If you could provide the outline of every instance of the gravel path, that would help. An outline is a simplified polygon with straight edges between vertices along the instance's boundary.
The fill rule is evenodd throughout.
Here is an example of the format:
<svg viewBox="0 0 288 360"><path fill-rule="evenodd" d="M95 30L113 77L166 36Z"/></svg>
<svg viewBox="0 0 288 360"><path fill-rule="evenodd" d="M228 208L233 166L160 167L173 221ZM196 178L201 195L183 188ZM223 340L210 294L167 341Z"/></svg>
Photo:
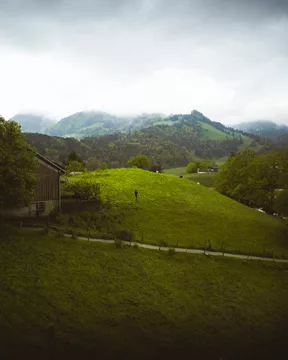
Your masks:
<svg viewBox="0 0 288 360"><path fill-rule="evenodd" d="M281 263L288 263L288 259L280 259L255 256L252 256L248 254L246 255L227 253L207 251L195 249L177 248L173 248L177 252L189 253L194 254L204 254L207 256L221 256L240 259L243 259L267 261ZM136 243L139 247L148 249L157 250L159 251L159 246L138 243L125 241L122 241L124 244L134 246ZM95 242L105 243L109 243L113 244L115 240L110 240L90 238L79 236L78 239L81 240ZM168 251L170 249L167 247L161 247L160 250L164 251ZM64 234L65 237L71 238L73 236L69 234Z"/></svg>

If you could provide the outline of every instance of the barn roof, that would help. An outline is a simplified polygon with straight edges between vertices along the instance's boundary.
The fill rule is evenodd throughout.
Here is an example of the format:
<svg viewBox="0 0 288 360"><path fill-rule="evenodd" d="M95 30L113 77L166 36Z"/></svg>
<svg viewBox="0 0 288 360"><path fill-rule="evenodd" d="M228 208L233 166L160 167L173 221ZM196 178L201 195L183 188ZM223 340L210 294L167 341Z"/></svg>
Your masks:
<svg viewBox="0 0 288 360"><path fill-rule="evenodd" d="M65 174L65 169L59 165L52 161L48 159L42 155L38 153L36 155L38 159L50 166L54 168L63 174Z"/></svg>

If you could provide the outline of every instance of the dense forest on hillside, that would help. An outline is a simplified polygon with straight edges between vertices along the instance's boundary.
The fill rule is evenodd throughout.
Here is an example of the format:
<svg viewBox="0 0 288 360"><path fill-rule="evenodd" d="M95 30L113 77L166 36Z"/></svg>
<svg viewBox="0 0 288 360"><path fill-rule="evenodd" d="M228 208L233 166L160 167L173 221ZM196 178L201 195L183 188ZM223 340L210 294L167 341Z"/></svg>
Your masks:
<svg viewBox="0 0 288 360"><path fill-rule="evenodd" d="M216 123L206 118L201 113L192 113L189 115L176 115L169 117L169 121L167 120L149 127L126 133L118 133L88 137L78 140L71 138L52 137L47 135L35 134L27 133L27 139L30 144L37 148L40 153L58 162L63 162L68 152L73 150L80 154L84 161L92 157L105 162L111 167L125 166L129 158L138 154L143 154L148 156L152 159L154 163L158 163L165 167L185 166L187 163L196 158L216 159L227 156L232 152L238 152L247 147L251 148L259 152L265 153L272 148L271 142L256 135L252 135L226 127L220 123Z"/></svg>

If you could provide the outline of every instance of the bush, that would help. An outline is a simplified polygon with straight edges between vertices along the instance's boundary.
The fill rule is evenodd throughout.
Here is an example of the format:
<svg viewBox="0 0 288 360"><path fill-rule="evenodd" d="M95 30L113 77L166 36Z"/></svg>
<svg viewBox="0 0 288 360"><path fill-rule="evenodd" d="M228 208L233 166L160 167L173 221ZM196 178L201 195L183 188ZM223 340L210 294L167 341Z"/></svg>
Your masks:
<svg viewBox="0 0 288 360"><path fill-rule="evenodd" d="M159 245L159 249L160 251L161 247L167 247L168 245L166 241L160 241Z"/></svg>
<svg viewBox="0 0 288 360"><path fill-rule="evenodd" d="M135 244L133 245L134 249L138 249L137 250L139 249L139 245L137 244Z"/></svg>
<svg viewBox="0 0 288 360"><path fill-rule="evenodd" d="M138 155L134 157L132 157L128 160L127 165L131 166L135 166L142 169L149 169L151 164L151 160L145 155Z"/></svg>
<svg viewBox="0 0 288 360"><path fill-rule="evenodd" d="M104 170L108 169L108 167L106 163L104 162L102 162L100 166L100 170Z"/></svg>
<svg viewBox="0 0 288 360"><path fill-rule="evenodd" d="M125 241L131 241L129 242L133 241L134 235L134 233L126 230L122 230L114 232L114 235L117 239Z"/></svg>
<svg viewBox="0 0 288 360"><path fill-rule="evenodd" d="M100 185L91 181L83 180L79 181L77 181L66 185L66 191L69 192L74 193L74 196L81 199L90 200L95 199L99 199L100 193Z"/></svg>
<svg viewBox="0 0 288 360"><path fill-rule="evenodd" d="M169 248L167 252L169 256L172 256L176 254L176 250L173 248Z"/></svg>
<svg viewBox="0 0 288 360"><path fill-rule="evenodd" d="M115 243L116 248L120 249L124 248L124 244L123 241L119 240L117 240L116 238Z"/></svg>
<svg viewBox="0 0 288 360"><path fill-rule="evenodd" d="M63 232L59 231L57 231L55 235L57 238L63 238L65 236Z"/></svg>
<svg viewBox="0 0 288 360"><path fill-rule="evenodd" d="M191 162L187 165L186 170L186 172L189 173L196 173L197 171L197 167L196 163L192 162Z"/></svg>

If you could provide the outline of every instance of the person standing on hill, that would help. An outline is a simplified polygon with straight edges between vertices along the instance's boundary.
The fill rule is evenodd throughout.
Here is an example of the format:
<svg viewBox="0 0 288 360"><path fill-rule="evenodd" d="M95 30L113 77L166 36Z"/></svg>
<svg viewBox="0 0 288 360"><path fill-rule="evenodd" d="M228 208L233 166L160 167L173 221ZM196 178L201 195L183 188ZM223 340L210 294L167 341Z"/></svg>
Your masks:
<svg viewBox="0 0 288 360"><path fill-rule="evenodd" d="M134 193L136 201L138 201L138 193L137 188Z"/></svg>

